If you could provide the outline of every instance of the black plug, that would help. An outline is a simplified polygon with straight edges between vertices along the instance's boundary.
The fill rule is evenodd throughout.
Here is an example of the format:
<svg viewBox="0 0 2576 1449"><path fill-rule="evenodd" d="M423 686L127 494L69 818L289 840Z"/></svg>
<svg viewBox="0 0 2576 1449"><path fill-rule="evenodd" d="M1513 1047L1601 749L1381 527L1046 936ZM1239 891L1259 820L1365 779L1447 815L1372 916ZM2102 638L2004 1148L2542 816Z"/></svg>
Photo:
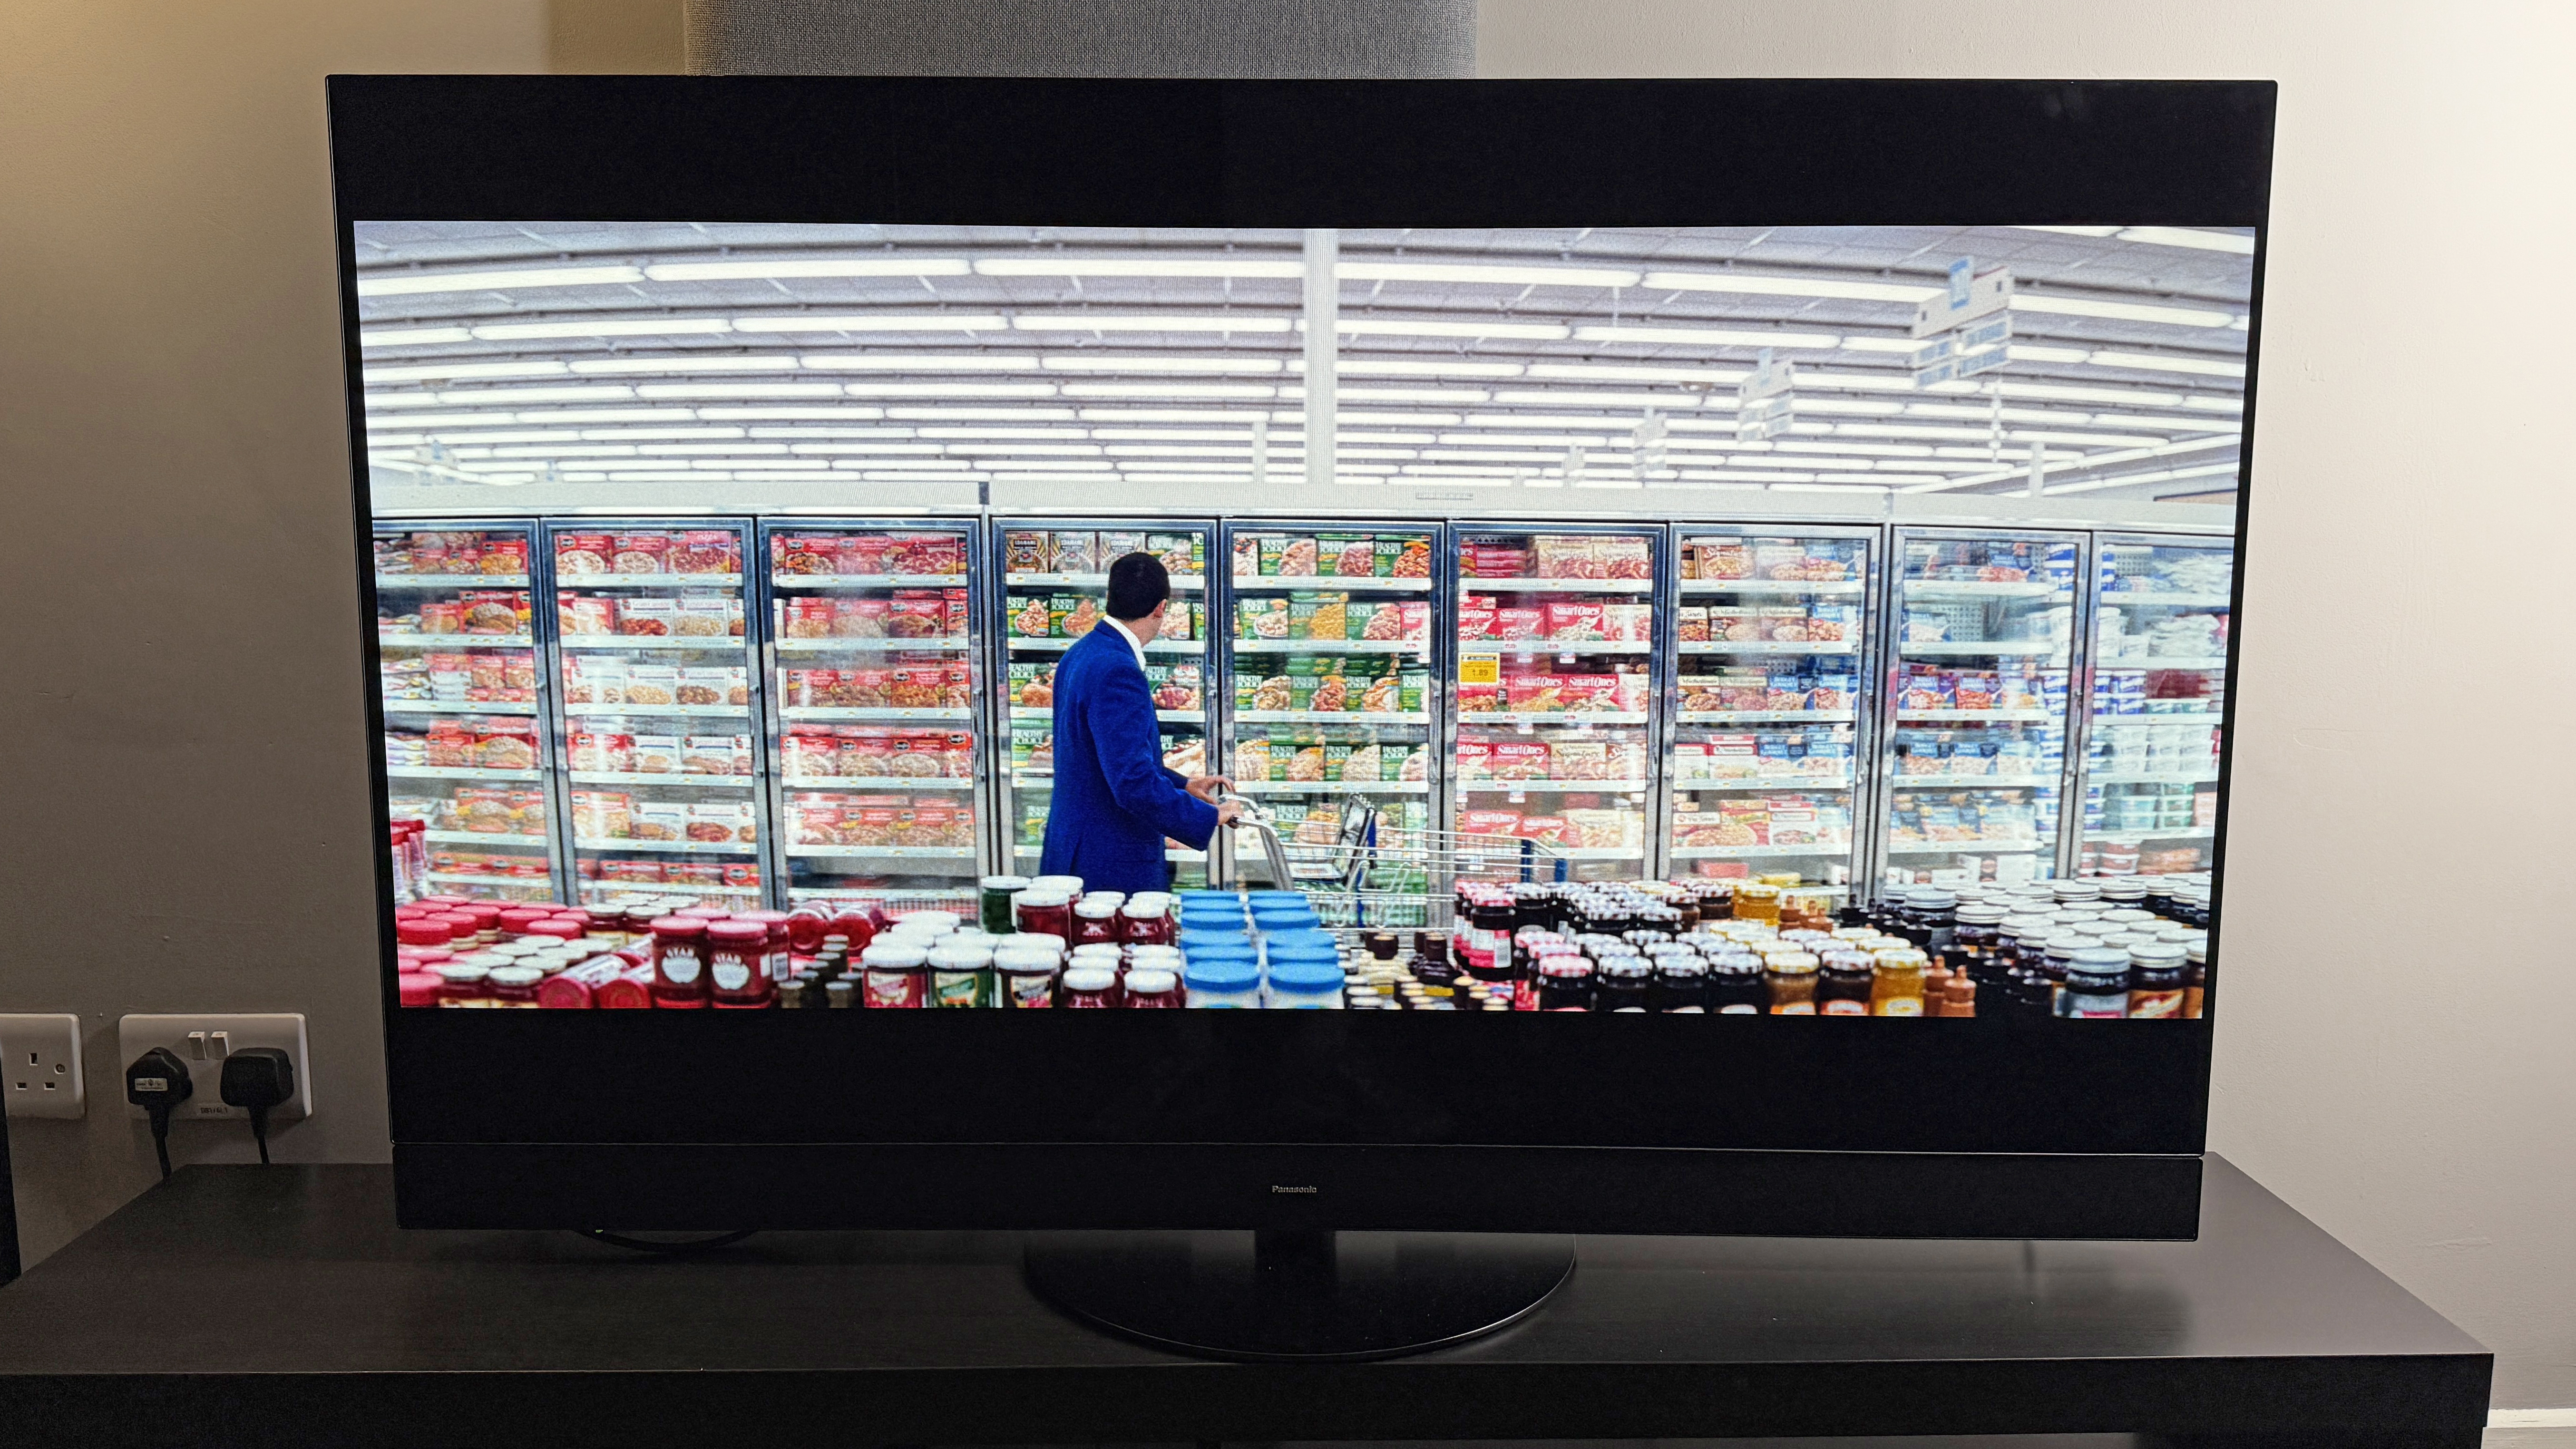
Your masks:
<svg viewBox="0 0 2576 1449"><path fill-rule="evenodd" d="M125 1069L127 1101L144 1107L149 1113L161 1175L166 1180L172 1175L167 1143L170 1118L177 1105L193 1095L193 1081L186 1063L167 1048L155 1047L144 1053Z"/></svg>
<svg viewBox="0 0 2576 1449"><path fill-rule="evenodd" d="M267 1130L269 1110L293 1097L295 1089L293 1062L287 1052L276 1048L254 1047L235 1050L225 1057L220 1076L220 1095L224 1104L247 1108L262 1165L270 1163Z"/></svg>

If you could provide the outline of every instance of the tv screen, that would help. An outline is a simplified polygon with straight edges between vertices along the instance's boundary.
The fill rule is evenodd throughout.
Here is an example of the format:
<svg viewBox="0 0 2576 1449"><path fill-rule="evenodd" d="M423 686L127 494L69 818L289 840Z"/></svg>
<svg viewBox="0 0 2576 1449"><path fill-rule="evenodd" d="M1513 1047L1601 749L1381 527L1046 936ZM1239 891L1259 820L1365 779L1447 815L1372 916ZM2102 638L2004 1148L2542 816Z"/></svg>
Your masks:
<svg viewBox="0 0 2576 1449"><path fill-rule="evenodd" d="M2270 105L2268 86L1971 83L1385 84L367 79L334 83L353 444L378 746L384 976L403 1211L420 1225L1397 1227L2176 1236L2192 1231L2205 1112Z"/></svg>

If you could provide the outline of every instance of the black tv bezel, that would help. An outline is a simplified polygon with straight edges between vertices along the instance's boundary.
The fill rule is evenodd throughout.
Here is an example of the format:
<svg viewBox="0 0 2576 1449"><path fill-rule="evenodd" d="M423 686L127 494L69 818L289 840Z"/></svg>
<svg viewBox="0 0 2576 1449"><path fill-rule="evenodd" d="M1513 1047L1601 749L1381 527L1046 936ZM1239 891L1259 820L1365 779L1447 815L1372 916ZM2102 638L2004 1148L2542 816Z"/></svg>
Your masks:
<svg viewBox="0 0 2576 1449"><path fill-rule="evenodd" d="M397 1001L384 762L371 762L388 1085L401 1221L420 1227L1303 1227L2021 1237L2191 1237L2195 1230L2216 1004L2201 1021L2050 1029L2048 1023L1690 1018L1439 1018L1414 1014L1248 1013L1030 1018L1016 1014L406 1012ZM2237 533L2241 603L2276 86L2264 81L1633 81L1307 82L780 78L337 76L328 82L361 620L374 614L353 227L360 220L776 221L1018 225L1311 226L2106 224L2253 227L2257 233ZM2215 865L2223 889L2230 757L2222 757ZM373 629L360 629L369 679L377 663Z"/></svg>

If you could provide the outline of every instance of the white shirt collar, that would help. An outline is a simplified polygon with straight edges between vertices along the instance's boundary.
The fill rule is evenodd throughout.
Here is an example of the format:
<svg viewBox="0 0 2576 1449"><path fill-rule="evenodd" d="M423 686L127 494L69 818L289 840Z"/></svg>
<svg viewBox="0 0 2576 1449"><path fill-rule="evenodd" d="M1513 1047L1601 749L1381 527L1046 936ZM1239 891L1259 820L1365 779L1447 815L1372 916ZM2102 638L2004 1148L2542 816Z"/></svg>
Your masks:
<svg viewBox="0 0 2576 1449"><path fill-rule="evenodd" d="M1145 652L1142 644L1133 633L1121 621L1103 615L1104 622L1111 628L1116 630L1129 646L1141 673L1146 670Z"/></svg>

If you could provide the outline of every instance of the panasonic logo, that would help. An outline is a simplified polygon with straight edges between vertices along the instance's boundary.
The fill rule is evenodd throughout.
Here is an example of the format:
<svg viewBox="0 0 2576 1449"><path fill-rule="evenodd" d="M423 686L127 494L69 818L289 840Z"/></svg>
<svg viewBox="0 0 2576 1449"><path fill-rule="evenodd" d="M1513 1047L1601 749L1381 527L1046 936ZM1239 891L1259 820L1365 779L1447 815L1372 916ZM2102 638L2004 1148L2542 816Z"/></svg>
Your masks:
<svg viewBox="0 0 2576 1449"><path fill-rule="evenodd" d="M1301 1186L1279 1185L1273 1184L1270 1190L1274 1195L1315 1195L1319 1192L1317 1187L1310 1185Z"/></svg>

